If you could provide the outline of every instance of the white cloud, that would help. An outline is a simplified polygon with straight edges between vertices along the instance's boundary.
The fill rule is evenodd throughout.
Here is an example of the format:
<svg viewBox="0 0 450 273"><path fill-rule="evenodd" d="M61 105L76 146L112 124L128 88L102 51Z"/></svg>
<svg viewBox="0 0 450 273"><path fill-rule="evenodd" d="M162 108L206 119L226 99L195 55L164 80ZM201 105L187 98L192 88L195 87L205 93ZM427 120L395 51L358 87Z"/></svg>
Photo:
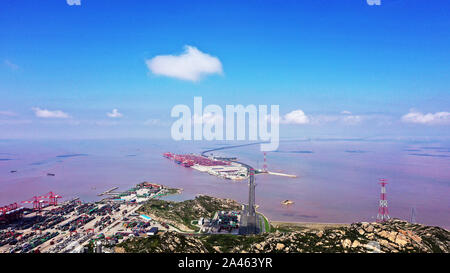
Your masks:
<svg viewBox="0 0 450 273"><path fill-rule="evenodd" d="M363 120L372 119L374 118L374 116L366 115L353 115L350 111L346 110L340 112L342 116L337 116L336 119L337 120L342 123L348 125L356 125L362 122Z"/></svg>
<svg viewBox="0 0 450 273"><path fill-rule="evenodd" d="M295 125L302 124L306 124L310 123L310 117L307 116L302 110L298 109L299 110L295 110L288 113L283 116L281 116L277 119L269 114L267 114L264 118L265 122L284 124L297 124Z"/></svg>
<svg viewBox="0 0 450 273"><path fill-rule="evenodd" d="M108 117L113 118L118 118L123 117L123 113L122 115L119 111L118 113L118 109L113 109L111 113L106 113Z"/></svg>
<svg viewBox="0 0 450 273"><path fill-rule="evenodd" d="M300 110L295 110L289 113L288 113L281 118L280 123L289 124L306 124L310 122L310 120L308 116L301 110L299 109Z"/></svg>
<svg viewBox="0 0 450 273"><path fill-rule="evenodd" d="M362 124L364 122L371 121L373 125L382 126L391 125L392 118L388 116L379 114L366 114L358 115L349 113L351 112L346 113L327 115L320 114L318 115L306 115L303 110L298 109L290 112L284 115L285 116L280 116L278 120L272 120L271 115L266 115L264 120L271 122L277 122L281 124L289 124L300 125L307 124L317 126L334 123L346 126L350 126Z"/></svg>
<svg viewBox="0 0 450 273"><path fill-rule="evenodd" d="M281 124L302 125L307 124L316 126L334 123L346 126L352 126L362 124L363 122L370 121L376 125L387 125L391 124L391 118L388 116L376 114L367 114L359 115L353 114L348 111L342 111L340 114L326 115L321 114L317 115L307 115L300 109L290 112L280 117L278 121L272 120L270 115L266 115L265 120L268 120L270 122L277 122Z"/></svg>
<svg viewBox="0 0 450 273"><path fill-rule="evenodd" d="M222 74L222 64L218 58L202 52L193 46L185 46L185 52L178 56L170 55L160 55L146 61L147 67L153 74L176 78L178 79L192 81L198 81L208 74Z"/></svg>
<svg viewBox="0 0 450 273"><path fill-rule="evenodd" d="M450 113L448 112L440 112L423 114L423 113L414 110L410 110L410 112L409 113L402 116L401 120L406 123L413 123L431 125L450 124Z"/></svg>
<svg viewBox="0 0 450 273"><path fill-rule="evenodd" d="M35 113L36 117L43 118L68 118L70 117L68 114L63 112L59 110L51 111L46 109L42 109L37 107L32 108L32 109Z"/></svg>
<svg viewBox="0 0 450 273"><path fill-rule="evenodd" d="M74 5L80 6L81 4L81 0L66 0L66 3L71 6Z"/></svg>
<svg viewBox="0 0 450 273"><path fill-rule="evenodd" d="M361 123L367 117L363 117L358 115L347 115L340 119L342 123L350 125L355 125Z"/></svg>
<svg viewBox="0 0 450 273"><path fill-rule="evenodd" d="M12 70L14 70L14 71L19 69L19 66L16 64L15 64L8 60L5 60L4 63L7 66Z"/></svg>

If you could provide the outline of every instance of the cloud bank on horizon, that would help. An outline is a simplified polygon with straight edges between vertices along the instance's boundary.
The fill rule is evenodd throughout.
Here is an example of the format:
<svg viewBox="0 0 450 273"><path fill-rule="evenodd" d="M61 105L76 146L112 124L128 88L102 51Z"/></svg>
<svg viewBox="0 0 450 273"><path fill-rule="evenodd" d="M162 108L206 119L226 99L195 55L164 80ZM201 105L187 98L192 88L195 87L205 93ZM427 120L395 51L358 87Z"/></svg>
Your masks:
<svg viewBox="0 0 450 273"><path fill-rule="evenodd" d="M276 122L287 125L317 125L331 123L339 123L347 125L357 125L367 120L376 121L387 121L388 117L381 115L356 115L347 110L343 111L339 114L333 115L307 115L302 109L297 109L282 115ZM450 112L440 112L424 114L415 110L412 110L400 118L400 122L424 125L450 125ZM42 109L38 107L33 107L32 109L36 117L41 118L57 118L64 119L72 117L61 110L54 110ZM195 114L191 117L194 123L213 124L221 117L209 112L205 112L201 118ZM106 115L111 118L120 118L124 115L115 107L111 112L107 112ZM9 117L13 117L18 115L17 113L10 111L0 111L0 116ZM145 122L153 125L160 122L159 118L149 122ZM270 114L266 118L270 120ZM390 122L392 122L392 116Z"/></svg>
<svg viewBox="0 0 450 273"><path fill-rule="evenodd" d="M446 125L450 124L450 112L442 112L430 113L424 114L415 110L411 110L409 113L402 116L401 120L406 123L412 123L430 125Z"/></svg>
<svg viewBox="0 0 450 273"><path fill-rule="evenodd" d="M177 55L160 55L146 61L148 69L155 75L165 76L182 80L197 82L208 75L217 74L223 74L222 63L218 58L202 52L195 47L187 45L186 44L184 53Z"/></svg>
<svg viewBox="0 0 450 273"><path fill-rule="evenodd" d="M43 118L68 118L71 116L66 113L60 110L55 110L53 111L45 109L42 109L38 107L33 107L32 109L34 112L36 117Z"/></svg>
<svg viewBox="0 0 450 273"><path fill-rule="evenodd" d="M330 123L338 123L346 125L357 125L361 123L365 120L381 118L380 116L376 115L354 115L349 111L343 111L339 114L331 115L307 115L302 109L298 109L290 112L280 117L281 118L277 121L281 124L292 125L318 125ZM268 118L271 116L269 114Z"/></svg>

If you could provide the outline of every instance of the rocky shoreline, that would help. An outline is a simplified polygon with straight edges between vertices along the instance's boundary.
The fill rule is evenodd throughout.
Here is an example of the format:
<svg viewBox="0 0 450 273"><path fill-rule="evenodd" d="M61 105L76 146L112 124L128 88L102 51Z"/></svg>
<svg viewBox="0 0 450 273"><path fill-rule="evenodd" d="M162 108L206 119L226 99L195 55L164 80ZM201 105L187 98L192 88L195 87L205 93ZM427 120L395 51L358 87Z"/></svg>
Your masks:
<svg viewBox="0 0 450 273"><path fill-rule="evenodd" d="M421 252L432 253L437 252L450 253L450 232L439 227L433 227L416 224L412 224L401 220L395 219L384 223L354 223L347 227L315 231L309 230L286 233L277 232L266 237L264 242L252 245L247 249L242 249L247 252L320 252L341 252L345 253L352 252L383 252L387 253L408 252Z"/></svg>
<svg viewBox="0 0 450 273"><path fill-rule="evenodd" d="M405 221L395 219L384 223L354 223L347 227L331 228L323 230L312 230L306 229L301 231L285 232L276 231L272 233L266 233L258 235L245 236L227 235L208 235L190 236L173 232L166 232L151 238L135 238L119 245L117 251L122 252L151 252L164 253L168 252L189 253L372 253L376 252L383 253L450 253L450 232L442 228L409 223Z"/></svg>

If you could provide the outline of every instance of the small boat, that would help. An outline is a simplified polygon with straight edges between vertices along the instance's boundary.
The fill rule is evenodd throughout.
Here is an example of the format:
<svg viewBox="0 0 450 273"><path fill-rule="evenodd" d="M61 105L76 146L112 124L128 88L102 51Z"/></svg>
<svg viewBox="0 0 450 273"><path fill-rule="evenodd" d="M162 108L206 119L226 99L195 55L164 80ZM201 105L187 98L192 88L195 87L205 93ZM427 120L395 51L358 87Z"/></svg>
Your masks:
<svg viewBox="0 0 450 273"><path fill-rule="evenodd" d="M47 173L47 176L55 176L55 174L51 173Z"/></svg>
<svg viewBox="0 0 450 273"><path fill-rule="evenodd" d="M10 173L16 173L18 171L16 170L11 170Z"/></svg>
<svg viewBox="0 0 450 273"><path fill-rule="evenodd" d="M291 200L285 200L281 202L282 205L286 205L285 206L294 204L295 203Z"/></svg>

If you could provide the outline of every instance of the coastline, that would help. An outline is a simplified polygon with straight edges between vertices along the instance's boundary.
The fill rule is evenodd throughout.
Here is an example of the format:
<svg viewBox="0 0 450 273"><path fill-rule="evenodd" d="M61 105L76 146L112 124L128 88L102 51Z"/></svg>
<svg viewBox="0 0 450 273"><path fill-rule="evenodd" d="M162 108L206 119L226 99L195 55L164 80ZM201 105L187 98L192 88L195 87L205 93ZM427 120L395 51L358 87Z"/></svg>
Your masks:
<svg viewBox="0 0 450 273"><path fill-rule="evenodd" d="M276 221L269 221L271 225L275 228L283 228L283 227L287 228L291 227L292 228L316 229L321 230L333 228L348 227L352 224L350 223L331 223L311 222L296 222Z"/></svg>

